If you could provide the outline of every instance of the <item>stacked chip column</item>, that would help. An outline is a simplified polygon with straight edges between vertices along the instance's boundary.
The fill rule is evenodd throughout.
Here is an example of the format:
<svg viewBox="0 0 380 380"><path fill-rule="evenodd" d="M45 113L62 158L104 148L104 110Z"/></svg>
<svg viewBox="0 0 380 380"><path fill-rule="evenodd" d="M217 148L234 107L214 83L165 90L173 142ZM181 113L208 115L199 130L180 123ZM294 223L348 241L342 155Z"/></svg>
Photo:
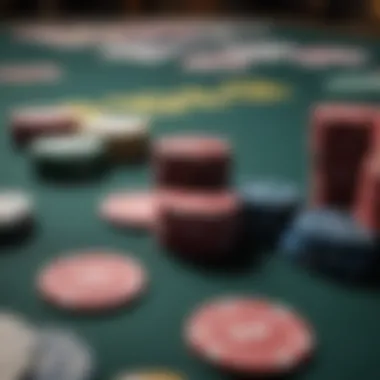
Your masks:
<svg viewBox="0 0 380 380"><path fill-rule="evenodd" d="M312 129L310 145L311 155L311 204L316 207L329 207L346 209L350 210L354 207L360 173L363 161L369 152L373 151L374 110L370 107L352 104L327 104L318 106L314 111L312 117Z"/></svg>
<svg viewBox="0 0 380 380"><path fill-rule="evenodd" d="M153 166L155 182L159 192L157 234L159 242L170 251L183 255L199 259L212 260L223 258L231 254L236 243L239 229L240 211L240 206L236 195L229 190L230 174L232 162L232 150L228 141L218 137L210 136L182 136L164 137L156 143L153 152Z"/></svg>

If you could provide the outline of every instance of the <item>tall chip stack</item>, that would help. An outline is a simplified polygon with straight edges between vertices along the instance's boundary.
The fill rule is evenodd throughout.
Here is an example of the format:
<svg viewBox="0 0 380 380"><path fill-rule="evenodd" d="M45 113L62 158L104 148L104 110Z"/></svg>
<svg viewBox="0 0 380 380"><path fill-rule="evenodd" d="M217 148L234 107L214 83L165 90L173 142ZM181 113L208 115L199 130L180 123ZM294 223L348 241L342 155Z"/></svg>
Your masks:
<svg viewBox="0 0 380 380"><path fill-rule="evenodd" d="M153 148L153 169L156 186L159 195L156 235L161 245L170 251L183 256L209 261L224 259L232 253L238 238L240 215L240 203L236 194L229 190L229 181L232 158L232 151L229 143L222 138L214 136L196 135L178 135L163 138L157 141Z"/></svg>
<svg viewBox="0 0 380 380"><path fill-rule="evenodd" d="M357 199L355 207L355 215L358 221L369 229L378 233L380 232L380 152L371 156L364 162L360 180L360 184L357 195Z"/></svg>
<svg viewBox="0 0 380 380"><path fill-rule="evenodd" d="M359 176L363 160L368 152L372 150L375 113L374 107L351 104L322 104L314 109L312 117L312 129L310 145L312 165L311 174L311 181L312 187L311 202L313 206L322 207L335 207L347 209L353 209Z"/></svg>

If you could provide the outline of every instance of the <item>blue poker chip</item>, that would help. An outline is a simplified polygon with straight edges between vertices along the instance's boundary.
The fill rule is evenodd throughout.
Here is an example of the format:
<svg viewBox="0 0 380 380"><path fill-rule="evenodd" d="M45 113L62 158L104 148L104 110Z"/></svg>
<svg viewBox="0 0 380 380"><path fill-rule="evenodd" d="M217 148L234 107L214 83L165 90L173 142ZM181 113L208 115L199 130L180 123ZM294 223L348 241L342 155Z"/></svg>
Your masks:
<svg viewBox="0 0 380 380"><path fill-rule="evenodd" d="M250 236L255 239L257 244L262 247L275 246L278 238L289 223L301 204L301 195L299 190L295 184L289 181L268 179L268 180L255 181L248 183L241 188L240 195L243 206L245 236Z"/></svg>
<svg viewBox="0 0 380 380"><path fill-rule="evenodd" d="M92 351L84 341L71 331L52 328L42 329L40 334L36 357L34 366L31 371L30 380L86 380L90 378L93 373L94 364Z"/></svg>
<svg viewBox="0 0 380 380"><path fill-rule="evenodd" d="M307 210L300 213L294 220L292 224L284 234L280 242L281 253L287 258L302 263L331 274L352 278L368 276L373 268L376 258L376 238L373 233L357 223L351 215L343 211L328 209L320 209L316 210Z"/></svg>
<svg viewBox="0 0 380 380"><path fill-rule="evenodd" d="M246 205L257 208L264 209L271 209L275 210L292 208L296 206L300 203L300 191L294 183L283 180L278 180L268 179L266 180L254 181L244 186L241 192L242 197Z"/></svg>

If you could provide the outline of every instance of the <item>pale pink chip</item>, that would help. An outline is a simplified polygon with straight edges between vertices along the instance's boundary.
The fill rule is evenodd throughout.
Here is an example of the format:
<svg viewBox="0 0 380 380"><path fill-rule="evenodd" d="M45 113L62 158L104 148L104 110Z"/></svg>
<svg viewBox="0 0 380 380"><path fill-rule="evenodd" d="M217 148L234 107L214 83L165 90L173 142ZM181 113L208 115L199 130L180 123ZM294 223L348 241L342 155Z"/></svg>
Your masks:
<svg viewBox="0 0 380 380"><path fill-rule="evenodd" d="M100 214L102 218L117 226L124 227L128 227L142 229L149 229L154 226L156 218L156 198L154 194L149 192L126 192L124 193L116 193L109 196L103 201L100 207Z"/></svg>
<svg viewBox="0 0 380 380"><path fill-rule="evenodd" d="M234 372L248 374L279 374L289 372L310 357L315 345L313 333L309 325L300 317L284 306L272 303L263 299L245 298L225 298L204 305L191 316L186 326L185 337L188 344L193 351L208 362Z"/></svg>
<svg viewBox="0 0 380 380"><path fill-rule="evenodd" d="M37 285L39 291L46 300L61 308L78 311L98 311L117 307L131 302L145 290L147 279L142 266L135 260L127 256L105 250L90 250L63 257L58 259L43 269L39 275Z"/></svg>

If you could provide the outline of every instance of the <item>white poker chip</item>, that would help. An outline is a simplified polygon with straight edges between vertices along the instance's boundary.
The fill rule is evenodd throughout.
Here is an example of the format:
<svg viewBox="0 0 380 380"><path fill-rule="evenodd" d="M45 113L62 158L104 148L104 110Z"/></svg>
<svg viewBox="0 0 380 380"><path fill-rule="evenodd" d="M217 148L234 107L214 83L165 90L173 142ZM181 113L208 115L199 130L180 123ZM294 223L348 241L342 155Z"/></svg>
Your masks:
<svg viewBox="0 0 380 380"><path fill-rule="evenodd" d="M24 222L27 218L31 217L33 213L33 202L30 196L20 191L14 190L10 190L6 191L0 191L0 227L4 227L15 226L19 224Z"/></svg>
<svg viewBox="0 0 380 380"><path fill-rule="evenodd" d="M102 141L94 136L80 136L76 135L72 136L43 137L32 143L30 152L34 157L38 157L40 159L52 159L61 161L66 160L78 159L97 156L102 154L104 150L104 146Z"/></svg>
<svg viewBox="0 0 380 380"><path fill-rule="evenodd" d="M42 330L39 336L38 347L34 366L32 369L32 379L37 380L86 380L92 375L94 365L93 358L93 354L88 345L72 332L68 330L53 328L47 328Z"/></svg>
<svg viewBox="0 0 380 380"><path fill-rule="evenodd" d="M2 312L0 315L0 340L2 343L0 346L0 378L3 380L17 380L24 376L31 367L37 345L37 334L33 328L25 321L20 317L16 316L15 314Z"/></svg>
<svg viewBox="0 0 380 380"><path fill-rule="evenodd" d="M143 117L126 115L101 115L88 120L83 126L82 131L86 133L106 139L126 139L144 136L148 134L149 120Z"/></svg>

